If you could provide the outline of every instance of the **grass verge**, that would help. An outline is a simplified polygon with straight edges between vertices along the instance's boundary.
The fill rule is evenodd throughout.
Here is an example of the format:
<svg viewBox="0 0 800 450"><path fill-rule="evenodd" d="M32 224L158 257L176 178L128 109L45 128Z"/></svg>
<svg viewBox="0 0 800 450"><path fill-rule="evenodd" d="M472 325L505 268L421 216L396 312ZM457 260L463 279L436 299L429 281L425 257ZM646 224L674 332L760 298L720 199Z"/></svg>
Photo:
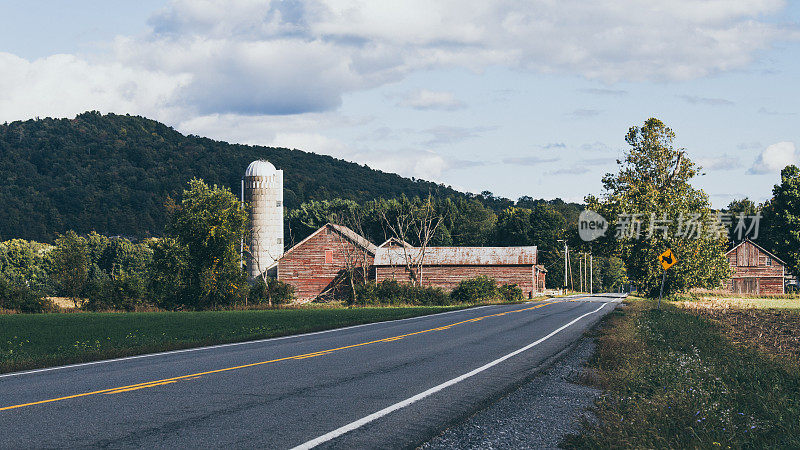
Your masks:
<svg viewBox="0 0 800 450"><path fill-rule="evenodd" d="M401 319L464 308L465 306L442 307L378 307L326 309L295 309L187 312L33 314L0 315L0 373L155 352L297 334L381 321Z"/></svg>
<svg viewBox="0 0 800 450"><path fill-rule="evenodd" d="M719 323L667 304L659 312L651 301L635 300L610 315L599 333L597 351L590 364L595 371L594 382L605 391L593 408L598 420L594 423L585 422L582 434L569 437L562 445L568 448L628 447L641 448L711 448L723 447L800 448L800 371L797 366L754 349L737 345L725 336Z"/></svg>

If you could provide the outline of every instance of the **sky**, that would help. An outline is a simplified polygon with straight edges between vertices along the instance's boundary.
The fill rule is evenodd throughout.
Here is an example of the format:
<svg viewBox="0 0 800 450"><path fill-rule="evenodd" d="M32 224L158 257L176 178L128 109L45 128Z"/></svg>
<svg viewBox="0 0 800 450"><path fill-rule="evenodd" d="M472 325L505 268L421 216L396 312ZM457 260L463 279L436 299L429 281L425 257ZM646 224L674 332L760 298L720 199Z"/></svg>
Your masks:
<svg viewBox="0 0 800 450"><path fill-rule="evenodd" d="M444 183L462 191L488 192L514 199L523 196L581 201L586 194L602 194L602 175L617 170L616 160L624 155L626 130L656 116L676 132L675 144L704 169L694 185L707 191L714 207L724 207L735 197L766 201L784 166L800 160L800 2L773 0L633 0L431 1L283 0L76 1L0 0L0 122L40 117L70 117L87 110L141 115L164 122L182 132L238 143L287 147L325 154L403 175Z"/></svg>

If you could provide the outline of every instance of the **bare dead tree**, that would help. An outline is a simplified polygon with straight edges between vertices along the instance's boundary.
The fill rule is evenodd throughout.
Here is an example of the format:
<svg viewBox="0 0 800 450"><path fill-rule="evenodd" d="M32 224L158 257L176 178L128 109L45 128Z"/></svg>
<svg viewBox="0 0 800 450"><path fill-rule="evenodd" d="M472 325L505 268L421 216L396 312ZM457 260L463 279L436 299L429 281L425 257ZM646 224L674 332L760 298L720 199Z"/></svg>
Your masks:
<svg viewBox="0 0 800 450"><path fill-rule="evenodd" d="M343 258L345 274L348 280L353 301L357 301L356 282L357 278L361 284L366 283L370 265L370 259L369 242L363 237L364 211L360 208L352 208L341 214L333 214L328 217L329 222L343 228L337 230L336 234L339 251ZM347 229L356 234L347 236Z"/></svg>
<svg viewBox="0 0 800 450"><path fill-rule="evenodd" d="M401 261L409 275L412 286L422 286L423 280L424 260L430 243L443 221L443 217L439 215L434 206L430 195L417 206L410 202L401 202L399 208L394 217L390 217L386 210L381 212L386 229L392 237L400 242ZM417 243L416 247L409 245L409 241Z"/></svg>

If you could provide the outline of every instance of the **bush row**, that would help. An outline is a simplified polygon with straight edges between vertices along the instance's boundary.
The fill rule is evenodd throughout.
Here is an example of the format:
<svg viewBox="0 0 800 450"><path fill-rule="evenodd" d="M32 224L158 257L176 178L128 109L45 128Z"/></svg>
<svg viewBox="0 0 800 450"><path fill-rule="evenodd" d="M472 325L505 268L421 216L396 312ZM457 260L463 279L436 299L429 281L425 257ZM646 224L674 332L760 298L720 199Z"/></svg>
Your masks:
<svg viewBox="0 0 800 450"><path fill-rule="evenodd" d="M463 280L449 293L438 287L417 286L392 280L385 280L379 283L367 282L356 286L356 299L348 298L349 303L354 303L370 305L395 305L406 304L426 306L439 306L463 303L474 303L482 301L502 300L507 301L519 301L524 299L522 289L515 284L498 285L495 279L485 276Z"/></svg>

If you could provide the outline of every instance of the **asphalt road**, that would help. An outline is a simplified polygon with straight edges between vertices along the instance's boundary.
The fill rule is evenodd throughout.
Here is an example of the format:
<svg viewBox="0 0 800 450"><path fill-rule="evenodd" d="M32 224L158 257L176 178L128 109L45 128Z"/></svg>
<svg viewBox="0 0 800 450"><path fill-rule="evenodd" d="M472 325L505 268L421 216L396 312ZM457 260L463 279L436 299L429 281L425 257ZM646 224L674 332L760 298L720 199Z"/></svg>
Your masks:
<svg viewBox="0 0 800 450"><path fill-rule="evenodd" d="M576 342L583 332L616 306L619 298L598 296L543 301L514 305L498 305L304 335L0 376L0 447L255 447L282 448L319 446L323 448L412 447L427 440L527 380Z"/></svg>

